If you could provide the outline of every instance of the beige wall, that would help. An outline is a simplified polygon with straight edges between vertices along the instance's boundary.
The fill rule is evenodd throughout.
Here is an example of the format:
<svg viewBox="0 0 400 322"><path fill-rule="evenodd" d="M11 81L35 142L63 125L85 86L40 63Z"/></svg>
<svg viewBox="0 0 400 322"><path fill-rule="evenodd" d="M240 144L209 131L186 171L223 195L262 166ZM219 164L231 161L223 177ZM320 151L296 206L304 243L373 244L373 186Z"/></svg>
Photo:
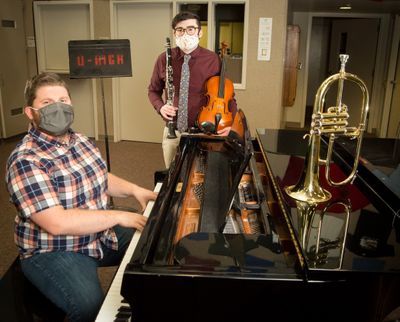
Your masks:
<svg viewBox="0 0 400 322"><path fill-rule="evenodd" d="M243 109L248 120L252 135L255 135L255 129L260 127L271 128L280 128L282 120L282 90L285 46L286 36L287 6L287 0L275 1L277 0L250 0L249 23L248 47L247 58L247 67L246 90L236 90L236 99L239 107ZM273 19L272 30L271 61L257 61L259 17L269 17Z"/></svg>
<svg viewBox="0 0 400 322"><path fill-rule="evenodd" d="M24 13L25 25L26 36L29 37L33 37L35 36L34 32L33 9L32 10L33 5L33 1L31 0L24 0L25 9ZM37 73L37 69L36 50L34 47L28 47L27 50L28 70L30 77L32 77Z"/></svg>
<svg viewBox="0 0 400 322"><path fill-rule="evenodd" d="M246 89L242 90L236 90L236 98L239 108L244 110L253 136L257 127L276 128L281 128L282 109L281 105L284 55L286 34L287 6L287 0L249 0L249 26L248 43ZM258 37L258 26L260 17L269 17L273 19L271 57L270 61L257 61ZM110 36L110 23L109 0L94 0L94 34L96 39ZM104 79L108 132L113 133L112 99L111 94L112 88L110 79ZM34 36L32 8L32 0L25 0L26 6L25 17L27 36ZM102 101L100 94L100 81L97 81L97 103L99 134L104 133L103 126ZM28 54L29 71L33 76L37 71L35 49L30 47Z"/></svg>
<svg viewBox="0 0 400 322"><path fill-rule="evenodd" d="M110 39L111 32L110 31L110 0L94 0L93 3L94 29L94 39ZM113 113L112 90L112 83L111 78L104 78L103 81L104 90L105 104L107 127L107 131L109 136L111 137L114 130L113 125ZM103 107L101 91L101 81L97 80L97 104L98 128L99 136L105 135L104 126Z"/></svg>

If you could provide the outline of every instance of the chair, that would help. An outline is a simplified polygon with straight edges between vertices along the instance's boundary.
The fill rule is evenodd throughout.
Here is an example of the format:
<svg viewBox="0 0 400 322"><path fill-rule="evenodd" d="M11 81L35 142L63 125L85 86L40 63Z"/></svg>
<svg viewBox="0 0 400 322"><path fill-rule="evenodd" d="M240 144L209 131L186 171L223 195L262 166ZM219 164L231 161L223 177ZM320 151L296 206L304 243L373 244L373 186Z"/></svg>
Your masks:
<svg viewBox="0 0 400 322"><path fill-rule="evenodd" d="M9 322L61 322L65 321L65 313L45 297L24 275L21 268L18 256L0 281L0 316L2 320Z"/></svg>

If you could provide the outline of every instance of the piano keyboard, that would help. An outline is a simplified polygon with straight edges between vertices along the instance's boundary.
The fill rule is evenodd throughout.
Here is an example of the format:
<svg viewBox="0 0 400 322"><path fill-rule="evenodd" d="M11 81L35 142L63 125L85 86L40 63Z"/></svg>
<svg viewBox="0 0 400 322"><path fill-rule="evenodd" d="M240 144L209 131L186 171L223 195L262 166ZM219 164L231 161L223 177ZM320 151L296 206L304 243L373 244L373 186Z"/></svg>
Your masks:
<svg viewBox="0 0 400 322"><path fill-rule="evenodd" d="M131 311L128 303L124 301L124 300L120 293L124 271L135 249L141 234L140 231L136 231L134 234L115 276L105 298L95 321L98 322L126 321L127 322L131 321ZM143 214L144 216L148 217L154 204L154 201L150 201L147 206ZM162 183L157 183L154 190L156 192L160 191Z"/></svg>

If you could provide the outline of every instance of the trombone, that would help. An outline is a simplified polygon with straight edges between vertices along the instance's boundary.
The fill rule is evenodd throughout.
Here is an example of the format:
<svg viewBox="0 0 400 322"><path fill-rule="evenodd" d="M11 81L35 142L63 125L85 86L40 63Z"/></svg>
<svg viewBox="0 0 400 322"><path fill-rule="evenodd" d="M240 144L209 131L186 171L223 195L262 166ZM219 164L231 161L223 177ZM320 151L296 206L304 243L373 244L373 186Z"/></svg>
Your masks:
<svg viewBox="0 0 400 322"><path fill-rule="evenodd" d="M332 186L336 186L345 185L353 179L356 173L360 154L362 140L366 125L367 116L369 108L369 96L366 84L358 76L344 71L349 55L339 55L340 61L340 68L339 72L327 78L320 86L315 96L313 112L310 133L304 136L309 138L307 153L305 160L305 165L301 176L297 184L285 188L286 193L295 200L306 202L312 204L317 204L327 201L332 198L330 192L322 188L319 181L319 164L326 164L325 176L328 183ZM345 179L339 182L332 180L330 173L330 165L332 158L334 140L339 136L346 136L352 139L357 139L356 152L352 170L349 176ZM352 127L348 126L349 115L347 106L342 101L344 81L346 80L351 81L358 85L362 93L362 98L361 113L358 127ZM325 97L329 89L336 82L338 82L338 87L336 101L336 106L329 107L324 113ZM329 140L327 154L325 161L320 159L321 135L329 135Z"/></svg>

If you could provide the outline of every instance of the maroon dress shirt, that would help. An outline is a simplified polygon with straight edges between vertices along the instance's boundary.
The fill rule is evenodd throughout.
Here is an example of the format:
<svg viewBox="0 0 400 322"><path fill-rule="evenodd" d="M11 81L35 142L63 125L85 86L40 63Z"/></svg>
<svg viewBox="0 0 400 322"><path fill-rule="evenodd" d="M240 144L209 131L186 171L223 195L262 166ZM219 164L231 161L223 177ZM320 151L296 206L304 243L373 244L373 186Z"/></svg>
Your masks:
<svg viewBox="0 0 400 322"><path fill-rule="evenodd" d="M221 62L217 54L205 48L199 47L190 53L191 57L189 61L190 75L188 102L188 127L194 127L201 107L206 106L208 102L206 94L206 81L213 76L219 75L220 72ZM165 69L166 61L166 57L165 52L158 56L148 88L148 96L151 103L159 114L160 109L165 103L166 99L163 99L163 93L165 89L165 83L166 73ZM174 106L178 106L180 83L181 68L184 60L184 52L177 47L171 49L171 62L173 70L173 82L175 91L174 96ZM229 109L234 115L237 109L236 102L233 98L229 105Z"/></svg>

